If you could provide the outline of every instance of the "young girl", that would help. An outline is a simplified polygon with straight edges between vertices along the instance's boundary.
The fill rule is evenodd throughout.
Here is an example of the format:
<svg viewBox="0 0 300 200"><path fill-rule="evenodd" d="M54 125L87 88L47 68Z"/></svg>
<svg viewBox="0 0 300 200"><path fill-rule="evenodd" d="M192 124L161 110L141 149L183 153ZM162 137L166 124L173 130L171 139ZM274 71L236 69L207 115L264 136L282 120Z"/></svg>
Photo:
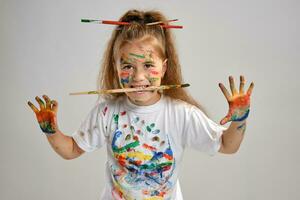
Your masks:
<svg viewBox="0 0 300 200"><path fill-rule="evenodd" d="M104 101L99 102L91 111L79 129L71 137L64 134L58 129L56 118L58 103L43 94L44 101L36 97L40 110L35 107L31 102L27 102L35 113L41 128L54 150L65 159L74 159L86 152L91 152L106 145L107 151L106 174L106 185L102 195L102 199L125 199L129 200L142 199L148 200L161 199L178 200L182 198L178 177L178 173L184 149L189 146L210 154L218 152L229 154L236 152L240 145L244 135L246 124L246 119L249 113L250 97L253 86L253 82L245 94L244 89L245 79L241 75L239 92L235 88L233 77L229 78L232 96L221 83L219 85L229 104L229 111L226 117L220 121L222 125L231 121L230 127L226 129L210 120L201 110L200 106L190 97L184 89L162 90L131 92L102 95ZM169 29L159 24L147 25L154 22L166 22L167 20L161 13L155 11L145 12L130 9L119 21L131 23L127 25L118 25L114 31L105 53L99 80L99 89L134 88L145 88L153 86L181 84L182 80L179 62Z"/></svg>

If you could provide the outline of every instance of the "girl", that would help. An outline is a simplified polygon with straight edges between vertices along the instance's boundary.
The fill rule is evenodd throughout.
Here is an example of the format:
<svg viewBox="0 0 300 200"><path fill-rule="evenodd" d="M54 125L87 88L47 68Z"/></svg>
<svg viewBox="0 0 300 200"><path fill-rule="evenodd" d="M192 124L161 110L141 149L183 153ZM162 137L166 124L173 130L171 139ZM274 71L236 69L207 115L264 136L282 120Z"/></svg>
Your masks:
<svg viewBox="0 0 300 200"><path fill-rule="evenodd" d="M40 110L35 107L31 102L27 102L35 113L41 128L54 150L65 159L74 159L86 152L91 152L105 145L107 149L106 176L106 186L102 194L102 199L143 199L148 200L161 199L178 200L182 198L178 177L178 173L184 149L189 146L210 154L218 152L229 154L236 152L240 145L244 135L246 124L246 119L249 113L250 99L253 83L249 87L248 91L244 93L245 80L241 75L239 92L235 87L233 77L229 78L232 96L222 84L219 85L229 104L229 111L226 117L220 121L221 125L231 121L229 128L227 129L215 123L204 114L197 102L182 89L129 92L102 96L104 101L98 103L91 111L79 129L70 137L60 131L58 127L56 118L58 103L43 94L44 101L36 97ZM145 88L151 86L181 84L182 80L179 62L169 29L160 24L148 25L150 23L168 21L161 13L156 11L146 12L130 10L121 17L120 21L129 23L129 25L119 25L114 31L105 53L99 80L100 89L133 88Z"/></svg>

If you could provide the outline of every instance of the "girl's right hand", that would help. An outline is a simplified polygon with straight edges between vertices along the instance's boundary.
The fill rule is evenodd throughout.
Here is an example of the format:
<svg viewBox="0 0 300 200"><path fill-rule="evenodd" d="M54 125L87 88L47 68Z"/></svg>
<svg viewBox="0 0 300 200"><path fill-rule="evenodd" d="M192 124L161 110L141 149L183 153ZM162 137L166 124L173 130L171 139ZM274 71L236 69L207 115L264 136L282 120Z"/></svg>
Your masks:
<svg viewBox="0 0 300 200"><path fill-rule="evenodd" d="M57 101L53 100L51 100L48 96L44 95L43 96L45 102L38 97L38 96L35 98L38 103L40 107L40 110L33 105L30 101L28 101L28 105L29 105L36 115L37 120L43 132L47 134L53 134L58 130L57 121L57 117L56 119L58 105Z"/></svg>

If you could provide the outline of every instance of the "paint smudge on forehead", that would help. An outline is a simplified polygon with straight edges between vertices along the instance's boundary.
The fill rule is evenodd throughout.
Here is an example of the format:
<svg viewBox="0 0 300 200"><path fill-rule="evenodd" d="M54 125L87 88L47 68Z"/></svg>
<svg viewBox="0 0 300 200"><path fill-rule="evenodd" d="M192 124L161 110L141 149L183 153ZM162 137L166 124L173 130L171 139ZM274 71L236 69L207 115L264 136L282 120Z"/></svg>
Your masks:
<svg viewBox="0 0 300 200"><path fill-rule="evenodd" d="M142 53L137 53L129 52L128 54L124 53L122 54L121 59L121 63L129 63L146 62L154 62L153 50L141 50Z"/></svg>
<svg viewBox="0 0 300 200"><path fill-rule="evenodd" d="M141 55L133 53L129 53L130 56L133 56L137 58L141 58L144 59L145 57L144 53L143 55Z"/></svg>

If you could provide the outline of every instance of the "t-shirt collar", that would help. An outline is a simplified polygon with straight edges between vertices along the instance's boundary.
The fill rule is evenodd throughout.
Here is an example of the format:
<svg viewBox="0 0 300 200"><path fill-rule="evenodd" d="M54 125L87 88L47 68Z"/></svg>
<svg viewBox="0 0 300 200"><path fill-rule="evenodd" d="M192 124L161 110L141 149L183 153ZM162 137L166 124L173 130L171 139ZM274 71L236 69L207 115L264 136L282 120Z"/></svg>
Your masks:
<svg viewBox="0 0 300 200"><path fill-rule="evenodd" d="M126 95L125 99L124 104L126 108L134 112L141 113L150 113L159 110L163 108L163 105L165 101L165 97L162 93L161 96L159 100L155 103L151 105L146 106L142 106L138 105L132 103Z"/></svg>

